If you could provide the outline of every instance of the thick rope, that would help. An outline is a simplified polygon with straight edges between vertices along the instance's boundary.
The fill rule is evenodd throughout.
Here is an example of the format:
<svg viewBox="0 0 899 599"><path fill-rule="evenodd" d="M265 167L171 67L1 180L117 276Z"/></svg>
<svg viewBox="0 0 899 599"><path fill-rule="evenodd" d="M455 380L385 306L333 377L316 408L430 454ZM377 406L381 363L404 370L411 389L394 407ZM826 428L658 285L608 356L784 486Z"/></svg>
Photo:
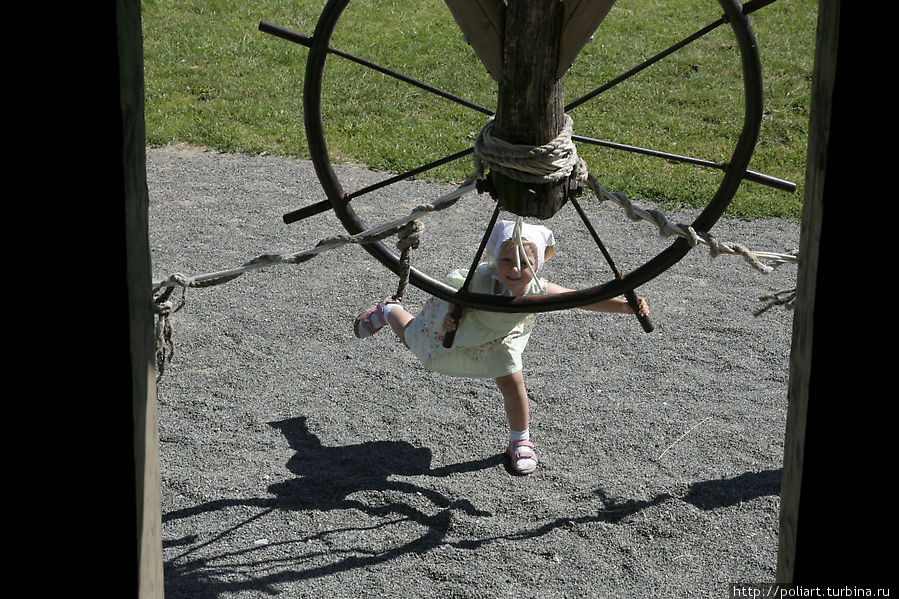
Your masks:
<svg viewBox="0 0 899 599"><path fill-rule="evenodd" d="M792 288L773 292L762 296L758 299L769 302L760 308L754 311L753 315L757 317L768 310L776 306L781 305L789 310L795 308L796 294L796 288Z"/></svg>
<svg viewBox="0 0 899 599"><path fill-rule="evenodd" d="M397 234L398 238L396 246L401 252L399 263L401 269L401 273L396 293L393 295L393 299L401 302L408 284L411 267L411 250L418 248L420 241L420 237L421 221L415 220L408 223L401 228Z"/></svg>
<svg viewBox="0 0 899 599"><path fill-rule="evenodd" d="M156 351L155 357L156 361L157 382L161 379L166 363L171 361L174 351L174 344L172 340L172 328L170 320L171 314L181 309L185 303L184 294L182 290L182 300L178 306L174 308L169 298L175 288L168 288L154 298L154 313L158 316L155 327Z"/></svg>
<svg viewBox="0 0 899 599"><path fill-rule="evenodd" d="M401 252L400 264L402 272L395 297L402 298L409 281L410 263L410 250L419 246L420 217L428 213L445 209L455 204L463 195L476 189L476 182L484 173L477 166L469 178L450 193L445 194L430 204L419 205L408 215L354 235L338 235L323 239L312 248L287 255L277 254L264 254L253 259L239 267L192 277L179 273L175 273L162 280L153 283L154 309L157 319L155 328L157 379L161 378L166 363L170 361L174 352L170 315L184 306L187 287L207 287L221 284L235 279L248 271L280 264L298 264L309 260L322 253L345 245L374 243L395 234L399 235L398 247ZM174 310L168 298L176 287L182 288L182 302Z"/></svg>
<svg viewBox="0 0 899 599"><path fill-rule="evenodd" d="M724 254L741 255L746 262L761 272L769 273L777 266L784 263L798 261L798 253L781 254L777 253L752 251L740 244L721 242L708 232L696 232L691 226L679 224L673 224L660 212L656 210L644 210L636 207L630 199L624 194L611 192L601 187L595 177L591 174L587 179L588 186L600 201L610 200L623 208L628 218L635 221L644 220L653 224L657 227L661 236L666 237L676 235L686 239L691 248L701 243L709 246L712 258ZM763 260L771 262L773 266L765 264Z"/></svg>
<svg viewBox="0 0 899 599"><path fill-rule="evenodd" d="M453 205L465 194L474 190L479 173L475 172L454 190L442 196L430 204L419 205L408 215L358 233L337 235L320 240L314 247L290 254L267 254L261 255L238 267L226 270L213 272L191 278L181 273L176 273L164 279L153 283L153 289L173 287L206 287L221 284L234 279L249 271L280 264L297 264L307 261L324 252L348 245L355 244L361 245L380 241L398 233L409 223L428 213L443 210Z"/></svg>
<svg viewBox="0 0 899 599"><path fill-rule="evenodd" d="M538 278L534 267L529 260L523 241L521 232L523 223L523 217L518 216L513 229L513 238L517 246L516 257L516 266L521 271L520 257L523 256L527 267L542 293L546 293L546 288L542 281Z"/></svg>
<svg viewBox="0 0 899 599"><path fill-rule="evenodd" d="M586 175L586 166L578 154L572 137L573 118L566 114L564 120L563 128L554 140L538 147L511 143L492 136L494 121L492 116L479 134L475 143L475 156L484 166L524 183L553 183L573 177L580 179Z"/></svg>

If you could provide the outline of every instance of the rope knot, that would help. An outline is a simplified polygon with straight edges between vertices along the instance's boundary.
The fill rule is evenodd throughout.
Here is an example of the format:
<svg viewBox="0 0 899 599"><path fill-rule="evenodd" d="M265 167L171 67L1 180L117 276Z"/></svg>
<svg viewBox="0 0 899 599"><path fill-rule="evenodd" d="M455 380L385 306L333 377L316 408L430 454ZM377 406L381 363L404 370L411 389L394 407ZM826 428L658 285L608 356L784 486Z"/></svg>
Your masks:
<svg viewBox="0 0 899 599"><path fill-rule="evenodd" d="M572 177L578 180L585 180L587 176L586 165L579 156L575 145L572 140L573 119L566 113L563 128L555 139L544 145L536 146L510 143L493 135L494 117L490 118L477 137L474 150L476 169L483 172L484 165L515 180L527 183L553 183Z"/></svg>
<svg viewBox="0 0 899 599"><path fill-rule="evenodd" d="M420 241L420 231L422 227L420 220L414 220L404 225L397 233L398 239L396 246L402 253L410 249L417 249Z"/></svg>
<svg viewBox="0 0 899 599"><path fill-rule="evenodd" d="M157 382L160 380L163 374L166 362L170 362L174 352L174 344L172 340L172 329L170 317L174 310L171 302L167 300L160 301L156 300L153 307L154 312L157 316L155 327L154 335L156 343L156 350L155 354L157 373Z"/></svg>
<svg viewBox="0 0 899 599"><path fill-rule="evenodd" d="M397 233L398 239L396 245L401 252L399 260L399 265L401 270L397 290L393 298L401 302L408 284L411 267L411 250L419 247L420 237L421 223L417 218L400 227Z"/></svg>

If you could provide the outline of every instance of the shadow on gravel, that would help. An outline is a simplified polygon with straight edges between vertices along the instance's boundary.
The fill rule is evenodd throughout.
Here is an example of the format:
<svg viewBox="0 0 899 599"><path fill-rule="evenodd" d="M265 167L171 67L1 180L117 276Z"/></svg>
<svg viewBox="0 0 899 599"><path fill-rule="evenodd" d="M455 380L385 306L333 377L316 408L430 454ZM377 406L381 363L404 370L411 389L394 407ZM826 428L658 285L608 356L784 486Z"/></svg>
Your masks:
<svg viewBox="0 0 899 599"><path fill-rule="evenodd" d="M772 469L759 472L748 472L732 478L694 483L690 486L688 494L680 499L704 510L715 509L744 502L764 496L780 496L782 469Z"/></svg>
<svg viewBox="0 0 899 599"><path fill-rule="evenodd" d="M461 549L474 549L495 542L540 537L559 527L596 523L615 523L655 505L678 498L665 492L648 501L620 501L608 497L601 488L593 491L603 504L599 510L588 515L555 518L533 529L476 539L446 540L455 512L478 517L491 516L465 499L452 500L434 489L395 479L391 476L423 476L440 477L490 468L505 462L501 455L431 469L431 450L396 441L374 441L345 446L326 446L307 428L305 416L269 423L281 431L295 453L285 466L297 477L267 487L273 497L219 500L163 514L163 522L193 517L238 506L264 508L236 525L224 526L220 532L200 543L195 535L163 542L167 548L185 546L185 551L165 561L166 596L209 599L246 590L276 593L279 584L306 580L385 562L410 553L423 554L445 544ZM238 529L275 511L307 511L322 515L315 520L327 523L327 512L354 509L378 519L364 526L346 527L343 519L335 518L334 530L324 530L303 538L282 541L282 552L272 555L278 544L232 549L224 540ZM682 500L706 511L780 492L780 470L757 473L748 473L729 479L694 483ZM415 522L426 530L422 536L383 550L360 547L327 547L329 535L351 531L369 532L400 522ZM425 498L433 508L430 514L420 498ZM325 542L325 550L315 542Z"/></svg>
<svg viewBox="0 0 899 599"><path fill-rule="evenodd" d="M432 518L402 502L392 501L375 507L349 498L360 491L373 491L388 495L391 490L401 493L421 494L437 506L448 510L459 509L471 515L491 515L476 509L467 499L450 501L447 497L431 489L410 483L390 479L391 476L442 476L485 469L501 462L500 456L466 462L435 469L431 468L431 451L426 448L417 448L406 442L390 441L375 441L345 446L324 446L316 436L309 432L305 416L271 423L280 430L296 453L287 463L288 470L299 477L269 487L269 491L277 496L278 508L291 510L308 509L321 511L352 508L377 516L384 516L395 513L426 525L434 524Z"/></svg>
<svg viewBox="0 0 899 599"><path fill-rule="evenodd" d="M600 499L604 507L600 512L603 521L614 523L645 509L668 500L678 499L703 510L713 510L752 500L764 496L779 496L781 483L781 469L772 469L759 472L748 472L732 478L698 482L690 485L687 494L679 498L669 493L660 494L648 501L639 501L629 500L622 502L608 497L602 489L598 489L594 492Z"/></svg>

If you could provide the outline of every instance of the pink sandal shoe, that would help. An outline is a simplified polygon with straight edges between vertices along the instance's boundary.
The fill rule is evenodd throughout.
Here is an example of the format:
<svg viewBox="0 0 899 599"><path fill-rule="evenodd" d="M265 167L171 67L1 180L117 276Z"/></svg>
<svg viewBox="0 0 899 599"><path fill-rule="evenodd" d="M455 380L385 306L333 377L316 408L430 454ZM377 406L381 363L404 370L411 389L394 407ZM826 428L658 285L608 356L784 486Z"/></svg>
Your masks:
<svg viewBox="0 0 899 599"><path fill-rule="evenodd" d="M386 318L384 317L383 308L389 304L400 304L400 302L388 296L376 305L360 313L356 318L354 322L354 333L357 338L364 338L373 335L387 324Z"/></svg>
<svg viewBox="0 0 899 599"><path fill-rule="evenodd" d="M510 442L506 451L510 459L512 469L516 474L527 475L533 473L536 469L538 461L537 455L532 442L523 439L522 441Z"/></svg>

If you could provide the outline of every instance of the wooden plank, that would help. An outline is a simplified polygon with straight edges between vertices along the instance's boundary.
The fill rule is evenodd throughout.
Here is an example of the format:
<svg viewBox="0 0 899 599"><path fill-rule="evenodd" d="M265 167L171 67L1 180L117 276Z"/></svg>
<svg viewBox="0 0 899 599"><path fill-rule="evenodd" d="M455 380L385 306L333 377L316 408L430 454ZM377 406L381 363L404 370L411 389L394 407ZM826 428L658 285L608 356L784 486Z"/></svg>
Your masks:
<svg viewBox="0 0 899 599"><path fill-rule="evenodd" d="M506 7L502 0L445 0L446 4L463 33L492 78L499 82L502 76L503 36L505 28L505 17Z"/></svg>
<svg viewBox="0 0 899 599"><path fill-rule="evenodd" d="M781 496L780 527L777 575L777 582L791 582L797 579L798 538L804 470L810 388L812 384L812 366L817 281L823 212L823 199L827 177L828 139L830 130L832 101L835 79L837 39L839 13L837 4L822 2L820 7L816 51L813 94L810 110L810 125L806 172L806 183L801 230L801 254L803 258L797 277L797 301L794 314L790 369L789 400L785 441Z"/></svg>
<svg viewBox="0 0 899 599"><path fill-rule="evenodd" d="M559 44L559 52L556 76L561 77L570 67L581 50L591 37L612 8L615 0L565 0L563 23L563 27Z"/></svg>

